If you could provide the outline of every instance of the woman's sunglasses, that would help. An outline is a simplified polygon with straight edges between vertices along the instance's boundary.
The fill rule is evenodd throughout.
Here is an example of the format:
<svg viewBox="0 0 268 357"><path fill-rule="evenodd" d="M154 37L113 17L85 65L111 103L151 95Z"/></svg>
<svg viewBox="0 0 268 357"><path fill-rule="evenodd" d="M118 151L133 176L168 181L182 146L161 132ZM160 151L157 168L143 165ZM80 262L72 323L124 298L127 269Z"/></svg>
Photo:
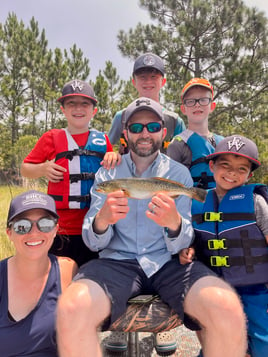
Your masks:
<svg viewBox="0 0 268 357"><path fill-rule="evenodd" d="M159 132L162 128L162 127L161 123L157 122L151 122L147 124L136 123L130 124L127 129L132 133L137 134L137 133L141 133L143 130L145 126L147 130L150 133L154 133Z"/></svg>
<svg viewBox="0 0 268 357"><path fill-rule="evenodd" d="M18 220L13 222L10 222L9 226L10 228L12 227L15 232L16 233L22 235L26 234L30 232L32 228L34 223L36 223L37 227L38 228L40 232L47 233L52 231L55 227L57 223L57 219L50 217L43 217L35 221L34 221L24 218Z"/></svg>

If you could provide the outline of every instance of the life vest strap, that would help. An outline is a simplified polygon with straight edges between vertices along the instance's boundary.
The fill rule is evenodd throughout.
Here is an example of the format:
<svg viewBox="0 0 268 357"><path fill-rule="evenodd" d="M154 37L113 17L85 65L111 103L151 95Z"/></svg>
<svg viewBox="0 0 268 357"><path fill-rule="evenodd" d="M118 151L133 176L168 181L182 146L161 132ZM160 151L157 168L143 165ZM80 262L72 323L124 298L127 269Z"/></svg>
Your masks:
<svg viewBox="0 0 268 357"><path fill-rule="evenodd" d="M255 221L256 217L254 213L249 213L243 212L233 213L213 212L204 212L206 213L192 215L192 220L199 224L206 222L214 222L233 221L237 221L235 220L242 221Z"/></svg>
<svg viewBox="0 0 268 357"><path fill-rule="evenodd" d="M232 248L243 248L245 245L244 241L240 239L230 239L224 238L219 240L217 239L211 239L207 241L207 245L209 250L229 249ZM268 246L265 239L261 240L247 239L247 246L250 248L260 248Z"/></svg>
<svg viewBox="0 0 268 357"><path fill-rule="evenodd" d="M71 183L76 182L83 180L91 180L89 179L94 180L95 178L95 173L93 172L89 173L84 173L74 174L70 174L69 177Z"/></svg>
<svg viewBox="0 0 268 357"><path fill-rule="evenodd" d="M89 194L87 195L80 196L76 195L68 196L68 201L85 202L90 204L91 200L91 195ZM61 195L56 195L50 194L50 196L54 198L55 201L63 201L63 196Z"/></svg>
<svg viewBox="0 0 268 357"><path fill-rule="evenodd" d="M211 266L216 267L221 267L242 266L252 266L258 264L267 263L268 261L268 255L263 255L261 256L241 256L237 257L223 256L210 256L210 262Z"/></svg>
<svg viewBox="0 0 268 357"><path fill-rule="evenodd" d="M72 160L74 156L94 156L103 159L103 158L105 154L100 152L84 149L73 149L75 150L65 151L61 152L56 155L55 161L59 160L59 159L64 157L69 160L71 161Z"/></svg>

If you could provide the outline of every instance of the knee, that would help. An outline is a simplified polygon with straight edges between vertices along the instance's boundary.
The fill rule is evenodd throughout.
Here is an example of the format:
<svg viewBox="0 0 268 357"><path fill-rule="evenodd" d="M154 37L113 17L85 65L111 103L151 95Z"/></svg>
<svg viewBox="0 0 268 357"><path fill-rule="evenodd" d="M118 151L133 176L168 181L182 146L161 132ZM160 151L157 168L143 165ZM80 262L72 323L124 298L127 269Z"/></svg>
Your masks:
<svg viewBox="0 0 268 357"><path fill-rule="evenodd" d="M88 317L92 308L92 299L86 286L78 283L72 283L59 298L58 302L57 311L57 318L58 322L64 324L70 322L74 322L79 319L80 323L84 319L88 319Z"/></svg>
<svg viewBox="0 0 268 357"><path fill-rule="evenodd" d="M198 319L201 324L205 326L210 325L219 328L224 328L228 325L233 330L242 328L245 329L245 317L242 304L239 297L233 289L232 287L222 280L218 278L214 278L210 277L201 279L190 289L189 294L190 298L186 305L190 315L192 315L192 310L194 316Z"/></svg>

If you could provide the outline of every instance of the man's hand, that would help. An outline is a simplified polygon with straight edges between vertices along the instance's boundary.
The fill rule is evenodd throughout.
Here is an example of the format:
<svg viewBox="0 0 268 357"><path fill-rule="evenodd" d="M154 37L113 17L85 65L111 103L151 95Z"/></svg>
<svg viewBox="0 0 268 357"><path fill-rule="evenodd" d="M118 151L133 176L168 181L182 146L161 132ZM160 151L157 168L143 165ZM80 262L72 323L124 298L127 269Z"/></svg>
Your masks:
<svg viewBox="0 0 268 357"><path fill-rule="evenodd" d="M151 219L160 226L165 227L174 232L178 232L179 233L181 225L181 217L177 210L174 199L163 193L158 193L157 195L153 196L151 201L148 206L149 210L146 211L147 217Z"/></svg>
<svg viewBox="0 0 268 357"><path fill-rule="evenodd" d="M114 224L119 220L125 218L129 210L128 200L125 196L123 191L119 190L108 194L105 203L97 214L94 221L93 225L93 229L95 233L100 234L104 233L108 228L109 225Z"/></svg>

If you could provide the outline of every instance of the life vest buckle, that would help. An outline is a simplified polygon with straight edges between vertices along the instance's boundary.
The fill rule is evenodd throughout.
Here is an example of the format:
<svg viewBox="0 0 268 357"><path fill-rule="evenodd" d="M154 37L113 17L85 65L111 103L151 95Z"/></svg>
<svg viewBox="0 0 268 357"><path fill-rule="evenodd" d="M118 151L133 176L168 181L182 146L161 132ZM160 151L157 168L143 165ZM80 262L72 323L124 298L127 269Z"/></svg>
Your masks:
<svg viewBox="0 0 268 357"><path fill-rule="evenodd" d="M222 217L223 218L222 214L224 213L221 212L205 212L204 215L204 221L209 221L214 222L216 221L221 222L223 221Z"/></svg>
<svg viewBox="0 0 268 357"><path fill-rule="evenodd" d="M230 267L229 263L228 265L228 260L229 256L211 256L210 258L210 262L211 266L216 267Z"/></svg>
<svg viewBox="0 0 268 357"><path fill-rule="evenodd" d="M208 249L210 250L227 249L226 244L226 239L218 240L214 239L210 239L209 241L208 239Z"/></svg>

